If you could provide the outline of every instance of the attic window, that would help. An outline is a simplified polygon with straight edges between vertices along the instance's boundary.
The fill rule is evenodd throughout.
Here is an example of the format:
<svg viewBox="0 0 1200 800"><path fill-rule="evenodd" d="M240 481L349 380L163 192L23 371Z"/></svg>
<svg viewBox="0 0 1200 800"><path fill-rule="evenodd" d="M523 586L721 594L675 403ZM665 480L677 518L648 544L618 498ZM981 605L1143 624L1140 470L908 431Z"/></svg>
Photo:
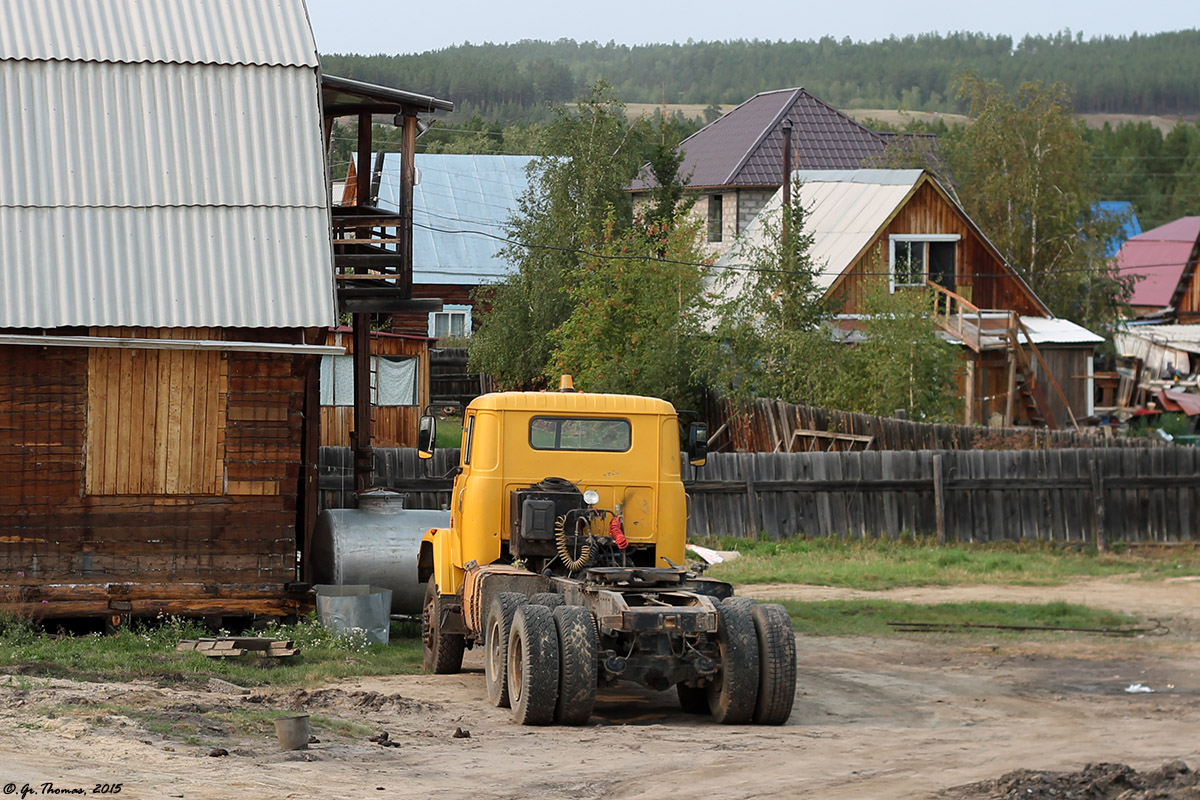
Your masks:
<svg viewBox="0 0 1200 800"><path fill-rule="evenodd" d="M897 287L923 286L930 280L952 291L955 287L955 269L957 242L962 238L957 234L904 234L889 236L889 278L890 290L894 292Z"/></svg>
<svg viewBox="0 0 1200 800"><path fill-rule="evenodd" d="M723 196L718 194L716 195L710 195L708 199L708 242L713 243L718 243L722 241L723 223Z"/></svg>

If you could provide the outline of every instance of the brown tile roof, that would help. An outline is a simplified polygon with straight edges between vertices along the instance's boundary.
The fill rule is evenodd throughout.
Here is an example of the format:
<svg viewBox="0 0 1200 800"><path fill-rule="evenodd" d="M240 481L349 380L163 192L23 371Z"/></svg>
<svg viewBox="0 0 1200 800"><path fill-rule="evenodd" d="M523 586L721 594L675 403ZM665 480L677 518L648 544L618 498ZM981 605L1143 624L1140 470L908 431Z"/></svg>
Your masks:
<svg viewBox="0 0 1200 800"><path fill-rule="evenodd" d="M793 169L857 169L886 146L888 138L863 126L802 89L794 88L760 93L686 139L679 146L686 152L680 174L691 175L690 186L696 188L724 186L747 187L776 187L781 185L783 138L781 127L785 119L791 120L793 128ZM630 188L634 191L646 190L657 184L645 166Z"/></svg>

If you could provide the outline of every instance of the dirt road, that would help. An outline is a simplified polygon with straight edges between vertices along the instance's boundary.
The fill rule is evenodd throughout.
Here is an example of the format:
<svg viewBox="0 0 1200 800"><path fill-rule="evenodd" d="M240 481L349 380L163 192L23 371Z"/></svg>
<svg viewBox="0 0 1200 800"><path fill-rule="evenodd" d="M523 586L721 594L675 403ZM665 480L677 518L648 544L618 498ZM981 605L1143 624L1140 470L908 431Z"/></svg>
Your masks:
<svg viewBox="0 0 1200 800"><path fill-rule="evenodd" d="M722 727L679 713L673 694L604 694L589 727L536 729L512 726L507 712L487 706L478 658L468 653L469 672L458 676L403 676L243 697L143 685L86 685L36 679L10 681L0 688L0 784L22 785L93 789L97 783L123 783L122 798L356 798L369 796L449 798L671 798L697 791L710 798L926 798L952 786L996 777L1014 768L1072 770L1094 761L1119 761L1144 770L1176 758L1200 767L1200 639L1176 632L1161 638L1011 643L949 637L800 638L798 699L790 723L780 728ZM1087 596L1092 604L1143 612L1169 605L1172 631L1200 624L1200 581L1151 584L1106 579L1047 589L961 586L936 597L1044 600ZM323 740L306 751L284 753L264 734L247 734L215 716L231 709L257 713L302 709L316 716L315 734ZM114 709L151 709L177 727L164 735L141 714ZM807 587L775 587L755 594L805 596L825 591ZM367 742L366 731L387 730L399 748ZM916 600L917 589L871 595ZM1154 693L1126 694L1132 683L1149 685ZM356 731L327 722L341 720L366 726ZM206 754L219 745L231 754L217 759ZM470 731L470 738L452 738L457 726ZM180 726L195 728L191 738L179 736Z"/></svg>

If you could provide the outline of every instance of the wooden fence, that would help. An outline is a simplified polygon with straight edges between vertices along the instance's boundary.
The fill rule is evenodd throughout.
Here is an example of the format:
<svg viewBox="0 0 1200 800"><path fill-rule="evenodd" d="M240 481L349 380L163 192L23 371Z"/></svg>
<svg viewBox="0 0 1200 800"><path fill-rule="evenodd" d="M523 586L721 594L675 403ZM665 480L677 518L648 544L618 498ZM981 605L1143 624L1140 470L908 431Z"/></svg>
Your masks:
<svg viewBox="0 0 1200 800"><path fill-rule="evenodd" d="M1188 447L996 451L917 451L714 454L703 469L684 468L689 495L689 536L782 537L795 536L897 537L906 532L952 542L1023 540L1089 543L1194 541L1200 498L1200 449Z"/></svg>
<svg viewBox="0 0 1200 800"><path fill-rule="evenodd" d="M704 468L683 467L689 495L688 534L692 537L724 536L778 538L794 536L897 537L906 532L955 542L1025 540L1084 543L1197 541L1195 530L1200 520L1200 448L1174 446L1150 448L1105 448L1009 451L898 451L713 454ZM448 505L451 479L440 478L458 461L458 449L438 450L432 464L421 464L413 450L376 450L376 484L409 492L408 508L442 508ZM320 484L323 508L353 506L352 461L348 448L321 448Z"/></svg>
<svg viewBox="0 0 1200 800"><path fill-rule="evenodd" d="M711 402L708 416L714 452L799 452L809 450L953 450L994 449L1005 450L1094 447L1159 447L1163 442L1144 438L1114 437L1097 428L1086 428L1078 432L1025 427L1001 428L927 423L790 404L779 400L757 399L746 408L735 408L719 401Z"/></svg>

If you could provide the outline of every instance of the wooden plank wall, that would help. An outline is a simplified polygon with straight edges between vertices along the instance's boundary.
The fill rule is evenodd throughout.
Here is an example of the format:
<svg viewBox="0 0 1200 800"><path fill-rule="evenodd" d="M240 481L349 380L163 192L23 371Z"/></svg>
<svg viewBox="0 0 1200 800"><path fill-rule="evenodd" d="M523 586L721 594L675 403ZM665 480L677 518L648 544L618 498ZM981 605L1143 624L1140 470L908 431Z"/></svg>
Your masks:
<svg viewBox="0 0 1200 800"><path fill-rule="evenodd" d="M295 580L303 402L309 357L245 353L225 354L225 415L220 492L146 492L164 486L137 474L121 437L88 440L89 349L0 346L0 608L36 616L89 616L106 614L113 602L130 603L132 614L177 613L202 614L287 614L299 609L302 599L285 593L283 584ZM114 474L124 474L142 493L87 493L84 473L93 458L116 464ZM295 332L233 331L229 338L297 341ZM136 389L119 386L120 397L136 397ZM159 442L143 428L143 441ZM157 390L143 386L143 399Z"/></svg>
<svg viewBox="0 0 1200 800"><path fill-rule="evenodd" d="M1200 448L1176 446L1150 449L1116 448L998 451L942 451L764 454L717 454L700 471L684 466L689 495L689 536L788 537L896 538L905 533L936 537L938 504L942 507L947 542L1037 541L1094 544L1098 537L1105 542L1163 542L1196 541L1196 509L1200 500ZM934 463L942 470L942 495L935 494ZM1103 499L1103 514L1098 514L1097 495Z"/></svg>
<svg viewBox="0 0 1200 800"><path fill-rule="evenodd" d="M89 349L88 374L87 452L105 455L85 460L85 493L91 495L160 494L221 494L224 489L224 441L227 386L227 363L217 351ZM213 329L141 330L139 338L192 339L221 339L221 332ZM93 335L132 338L134 329L105 328L93 330Z"/></svg>
<svg viewBox="0 0 1200 800"><path fill-rule="evenodd" d="M735 408L719 401L710 402L708 416L712 450L724 452L765 452L786 451L797 429L825 431L872 436L871 450L996 449L1021 449L1083 447L1159 447L1163 444L1147 438L1107 437L1100 428L1085 428L1079 432L1068 430L1050 430L1024 427L1002 428L925 423L790 404L777 400L757 399L747 408Z"/></svg>
<svg viewBox="0 0 1200 800"><path fill-rule="evenodd" d="M1094 544L1099 528L1105 541L1150 542L1195 541L1200 494L1200 448L1175 446L1154 449L1114 448L996 451L912 451L713 454L704 468L683 467L688 491L689 537L783 538L796 537L898 538L905 533L932 537L938 535L934 464L942 470L942 508L947 542L1038 541ZM448 505L453 481L439 477L458 461L458 449L439 450L432 465L421 464L414 450L375 450L375 484L410 493L405 507L438 509ZM352 458L348 448L321 448L320 464L322 508L354 507ZM1096 514L1096 489L1105 500L1103 518Z"/></svg>

